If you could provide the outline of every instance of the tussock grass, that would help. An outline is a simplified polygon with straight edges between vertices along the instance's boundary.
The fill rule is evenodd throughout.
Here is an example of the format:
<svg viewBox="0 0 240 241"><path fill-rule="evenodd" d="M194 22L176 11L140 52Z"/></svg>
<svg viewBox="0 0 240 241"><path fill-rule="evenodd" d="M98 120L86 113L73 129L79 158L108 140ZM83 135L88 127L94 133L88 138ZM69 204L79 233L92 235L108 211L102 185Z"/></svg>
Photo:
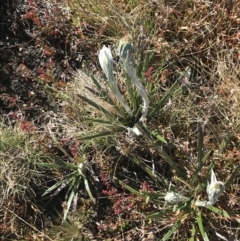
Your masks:
<svg viewBox="0 0 240 241"><path fill-rule="evenodd" d="M32 212L39 210L35 205L36 199L36 189L40 189L43 183L41 170L36 168L36 162L42 159L47 159L45 154L41 152L37 146L36 134L35 136L22 130L19 126L13 127L0 123L0 197L1 209L0 209L2 225L0 231L2 238L9 233L18 234L23 223L21 218L26 217L26 213L30 206L35 207Z"/></svg>
<svg viewBox="0 0 240 241"><path fill-rule="evenodd" d="M0 124L0 153L1 162L0 160L1 168L1 203L3 203L10 198L17 200L26 199L26 195L34 195L34 191L30 189L30 185L35 179L36 185L38 182L38 174L35 169L34 161L38 158L34 156L34 146L36 146L36 140L30 138L30 136L23 131L18 127L12 128L3 125L5 124Z"/></svg>

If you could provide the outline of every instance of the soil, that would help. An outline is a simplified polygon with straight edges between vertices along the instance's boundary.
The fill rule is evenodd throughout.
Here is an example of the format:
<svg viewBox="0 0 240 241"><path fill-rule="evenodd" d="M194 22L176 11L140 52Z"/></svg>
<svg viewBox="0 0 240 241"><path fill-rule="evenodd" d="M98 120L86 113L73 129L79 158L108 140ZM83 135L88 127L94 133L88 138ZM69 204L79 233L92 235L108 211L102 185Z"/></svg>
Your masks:
<svg viewBox="0 0 240 241"><path fill-rule="evenodd" d="M52 93L47 87L54 85L54 87L61 88L67 81L71 80L73 69L80 68L83 62L89 58L89 53L80 48L78 43L75 44L75 50L67 43L66 38L71 39L66 33L75 27L71 25L71 21L65 18L63 21L67 27L61 31L59 35L47 33L57 26L50 26L48 30L41 25L36 27L36 19L33 15L35 7L30 4L33 1L17 0L0 0L0 95L0 116L6 120L19 119L26 121L33 121L35 125L41 125L46 121L43 117L48 115L48 113L61 111L61 107L59 106ZM47 7L40 1L34 1L39 2L38 11ZM64 35L63 30L66 32ZM59 9L53 9L60 11Z"/></svg>

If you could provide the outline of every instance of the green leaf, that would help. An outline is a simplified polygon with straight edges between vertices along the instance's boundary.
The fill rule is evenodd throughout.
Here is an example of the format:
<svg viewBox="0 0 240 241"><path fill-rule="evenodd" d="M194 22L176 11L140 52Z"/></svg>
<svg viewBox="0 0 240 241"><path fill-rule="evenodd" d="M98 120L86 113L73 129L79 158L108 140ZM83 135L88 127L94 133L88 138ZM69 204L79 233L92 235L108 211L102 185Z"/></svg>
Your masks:
<svg viewBox="0 0 240 241"><path fill-rule="evenodd" d="M234 213L230 215L227 211L223 210L223 209L221 210L213 206L206 206L207 209L214 213L219 215L220 216L224 218L231 219L232 219L238 222L239 224L240 222L240 216L239 216L235 214Z"/></svg>
<svg viewBox="0 0 240 241"><path fill-rule="evenodd" d="M207 234L204 229L202 219L200 210L196 207L196 214L198 226L201 234L204 241L209 241L208 235Z"/></svg>
<svg viewBox="0 0 240 241"><path fill-rule="evenodd" d="M114 125L114 123L115 122L101 119L90 118L86 118L85 121L90 123L94 122L107 125Z"/></svg>
<svg viewBox="0 0 240 241"><path fill-rule="evenodd" d="M240 169L240 165L238 164L232 172L229 178L225 184L224 187L225 185L225 189L227 189L233 182L233 181L239 173Z"/></svg>
<svg viewBox="0 0 240 241"><path fill-rule="evenodd" d="M175 170L179 177L180 176L184 176L185 178L185 174L180 171L175 163L167 153L163 150L162 146L159 145L155 143L151 136L146 129L138 124L134 125L136 126L146 139L157 151L165 160L172 168L173 169Z"/></svg>
<svg viewBox="0 0 240 241"><path fill-rule="evenodd" d="M102 89L102 90L99 91L101 92L96 91L93 89L86 86L84 87L90 92L96 96L100 98L106 102L110 105L119 113L120 113L120 109L119 108L107 92Z"/></svg>
<svg viewBox="0 0 240 241"><path fill-rule="evenodd" d="M140 160L136 157L130 157L133 161L136 164L141 168L151 177L152 177L153 180L157 180L162 186L166 188L168 187L164 180L161 176L156 173L153 173L151 169L142 161Z"/></svg>
<svg viewBox="0 0 240 241"><path fill-rule="evenodd" d="M173 212L172 207L170 208L168 208L155 213L150 214L146 216L146 219L150 219L155 220L161 218L159 219L163 219L163 217L167 218L168 215Z"/></svg>
<svg viewBox="0 0 240 241"><path fill-rule="evenodd" d="M66 176L61 180L59 181L55 184L46 190L42 195L43 196L47 195L48 194L54 190L59 187L63 184L65 183L69 183L69 179L70 180L76 176L77 174L78 176L78 172L77 171L72 173L71 174Z"/></svg>
<svg viewBox="0 0 240 241"><path fill-rule="evenodd" d="M96 203L96 201L91 192L89 185L88 179L86 178L84 178L84 182L85 188L89 196L93 203Z"/></svg>
<svg viewBox="0 0 240 241"><path fill-rule="evenodd" d="M116 177L114 175L113 179L118 182L121 186L137 196L141 197L145 199L147 197L145 196L133 188L123 182Z"/></svg>
<svg viewBox="0 0 240 241"><path fill-rule="evenodd" d="M91 78L94 83L95 83L96 87L100 90L102 89L102 87L93 75L91 75ZM111 90L113 89L111 83L107 80L109 79L104 78L103 79L108 86Z"/></svg>
<svg viewBox="0 0 240 241"><path fill-rule="evenodd" d="M61 164L60 166L60 164L50 163L36 163L36 165L47 168L56 169L71 170L76 169L76 166L69 163L64 164L66 165Z"/></svg>
<svg viewBox="0 0 240 241"><path fill-rule="evenodd" d="M158 115L160 110L162 109L169 99L173 93L176 87L178 86L180 78L182 78L181 76L179 79L174 82L174 83L167 92L162 98L156 106L154 106L153 110L150 114L150 116Z"/></svg>
<svg viewBox="0 0 240 241"><path fill-rule="evenodd" d="M95 108L108 116L112 117L113 115L113 114L100 105L91 100L86 97L79 94L78 93L78 97L82 99L83 101L87 102L87 103Z"/></svg>
<svg viewBox="0 0 240 241"><path fill-rule="evenodd" d="M147 51L143 62L142 59L144 58L141 58L141 60L139 64L137 70L137 75L141 77L142 78L144 73L147 71L150 66L150 63L153 58L155 54L155 52L153 51Z"/></svg>
<svg viewBox="0 0 240 241"><path fill-rule="evenodd" d="M167 144L167 142L164 138L164 137L159 134L156 130L150 130L145 124L144 126L145 130L149 133L155 137L160 141L165 144Z"/></svg>
<svg viewBox="0 0 240 241"><path fill-rule="evenodd" d="M105 131L100 133L85 135L87 136L83 136L76 138L79 140L87 140L101 137L110 136L114 135L116 133L121 132L125 129L122 128L118 128L120 129L116 129L112 131Z"/></svg>
<svg viewBox="0 0 240 241"><path fill-rule="evenodd" d="M155 137L162 142L166 144L167 143L163 136L162 136L159 134L158 133Z"/></svg>
<svg viewBox="0 0 240 241"><path fill-rule="evenodd" d="M224 136L222 141L219 146L219 153L222 154L223 154L223 153L227 146L230 142L230 135L228 134L225 135L227 136Z"/></svg>
<svg viewBox="0 0 240 241"><path fill-rule="evenodd" d="M64 209L64 214L63 221L65 221L67 217L68 213L72 203L74 196L77 194L80 181L79 183L78 179L75 184L74 182L74 186L72 190L71 189L71 193L69 197L68 196L67 206L65 210Z"/></svg>
<svg viewBox="0 0 240 241"><path fill-rule="evenodd" d="M198 167L197 168L193 174L193 176L190 182L191 184L192 187L197 179L198 173L199 173L206 162L208 158L212 152L213 151L208 151L204 156L198 163Z"/></svg>
<svg viewBox="0 0 240 241"><path fill-rule="evenodd" d="M166 241L173 235L176 230L180 227L181 223L180 221L179 221L175 223L172 227L164 236L161 240L162 241Z"/></svg>
<svg viewBox="0 0 240 241"><path fill-rule="evenodd" d="M164 201L165 203L164 198L166 194L167 193L161 193L149 191L141 191L141 193L145 196L147 196L151 199L149 200L153 200L155 202L162 202Z"/></svg>
<svg viewBox="0 0 240 241"><path fill-rule="evenodd" d="M195 241L196 239L195 240L196 233L196 229L194 224L192 224L191 237L187 240L190 241Z"/></svg>
<svg viewBox="0 0 240 241"><path fill-rule="evenodd" d="M132 82L130 78L128 76L126 79L127 88L130 99L131 104L133 111L133 113L136 113L139 105L138 104L139 99L133 88Z"/></svg>
<svg viewBox="0 0 240 241"><path fill-rule="evenodd" d="M109 104L113 106L115 105L115 104L111 98L109 97L108 96L106 92L104 91L103 90L99 92L89 87L85 86L86 89L94 95L100 98L105 101Z"/></svg>
<svg viewBox="0 0 240 241"><path fill-rule="evenodd" d="M197 159L198 163L200 163L203 157L204 140L204 137L202 127L200 122L198 122L198 152Z"/></svg>

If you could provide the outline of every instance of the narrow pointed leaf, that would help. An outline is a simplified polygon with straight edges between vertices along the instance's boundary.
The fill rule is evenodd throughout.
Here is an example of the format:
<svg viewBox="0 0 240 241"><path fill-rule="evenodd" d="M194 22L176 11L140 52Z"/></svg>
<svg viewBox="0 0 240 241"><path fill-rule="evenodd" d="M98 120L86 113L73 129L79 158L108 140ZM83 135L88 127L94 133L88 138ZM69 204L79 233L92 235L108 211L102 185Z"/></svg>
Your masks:
<svg viewBox="0 0 240 241"><path fill-rule="evenodd" d="M218 209L217 207L213 206L206 206L207 209L216 214L217 214L222 217L225 218L232 220L234 220L238 222L239 224L240 222L240 216L235 214L231 214L231 215L226 211L222 209Z"/></svg>
<svg viewBox="0 0 240 241"><path fill-rule="evenodd" d="M126 80L127 88L130 100L130 101L133 111L134 114L137 110L138 106L139 106L137 102L138 102L138 97L134 91L132 84L132 83L129 77L127 77Z"/></svg>
<svg viewBox="0 0 240 241"><path fill-rule="evenodd" d="M56 169L71 170L76 169L76 166L74 165L69 164L71 163L64 164L66 165L51 163L36 163L36 165L47 168Z"/></svg>
<svg viewBox="0 0 240 241"><path fill-rule="evenodd" d="M207 233L205 232L203 224L200 210L196 207L197 222L198 224L199 230L204 241L209 241L209 239Z"/></svg>
<svg viewBox="0 0 240 241"><path fill-rule="evenodd" d="M44 196L48 194L55 189L63 184L64 183L69 181L67 180L70 180L76 176L77 172L75 172L71 173L72 174L66 176L61 180L59 181L48 189L41 195Z"/></svg>
<svg viewBox="0 0 240 241"><path fill-rule="evenodd" d="M168 101L169 99L172 95L175 89L178 85L179 84L179 80L176 80L174 83L167 92L162 98L150 114L151 116L159 113L159 112L164 106Z"/></svg>
<svg viewBox="0 0 240 241"><path fill-rule="evenodd" d="M103 132L90 135L83 136L76 138L79 140L87 140L101 137L110 136L111 136L119 132L121 132L124 130L122 129L116 129L112 131L107 131Z"/></svg>
<svg viewBox="0 0 240 241"><path fill-rule="evenodd" d="M155 200L154 201L158 200L160 202L164 201L164 196L165 198L166 193L161 193L149 191L141 191L141 193L145 196L149 196L151 200Z"/></svg>
<svg viewBox="0 0 240 241"><path fill-rule="evenodd" d="M91 100L84 96L78 94L78 97L82 99L82 100L86 102L90 105L102 112L108 116L113 116L111 112L108 111L103 107Z"/></svg>
<svg viewBox="0 0 240 241"><path fill-rule="evenodd" d="M157 180L163 187L167 188L167 185L162 177L156 173L153 173L151 169L142 161L140 160L136 157L131 158L130 156L131 160L132 159L135 164L136 164L141 168L150 176L154 179L152 180Z"/></svg>
<svg viewBox="0 0 240 241"><path fill-rule="evenodd" d="M76 194L76 189L74 189L72 190L67 202L67 206L65 210L64 209L64 214L63 221L67 220L66 219L70 208L74 197Z"/></svg>
<svg viewBox="0 0 240 241"><path fill-rule="evenodd" d="M180 221L179 221L175 223L172 227L164 236L161 240L162 241L166 241L174 234L176 230L180 227L181 223Z"/></svg>
<svg viewBox="0 0 240 241"><path fill-rule="evenodd" d="M84 120L87 122L92 123L93 123L93 122L107 125L114 125L114 122L112 121L104 120L102 119L88 118Z"/></svg>
<svg viewBox="0 0 240 241"><path fill-rule="evenodd" d="M240 171L240 165L237 165L233 171L232 172L229 178L226 182L225 185L225 189L226 189L232 184L234 179L236 178Z"/></svg>
<svg viewBox="0 0 240 241"><path fill-rule="evenodd" d="M96 201L91 192L89 185L88 179L86 178L84 178L84 182L85 188L89 196L93 203L96 203Z"/></svg>
<svg viewBox="0 0 240 241"><path fill-rule="evenodd" d="M189 241L195 241L196 240L195 237L196 233L196 229L194 225L195 224L192 225L191 236L188 240Z"/></svg>
<svg viewBox="0 0 240 241"><path fill-rule="evenodd" d="M167 144L167 142L164 138L164 137L159 134L158 132L153 130L152 132L151 130L151 134L155 136L157 139L165 144Z"/></svg>
<svg viewBox="0 0 240 241"><path fill-rule="evenodd" d="M175 171L178 175L179 176L185 176L185 174L179 170L177 166L170 156L166 153L160 145L156 144L154 140L152 139L151 134L150 136L147 130L138 124L137 124L135 125L147 140L157 151L165 160Z"/></svg>
<svg viewBox="0 0 240 241"><path fill-rule="evenodd" d="M123 182L114 176L114 180L118 182L121 186L137 196L141 197L145 199L146 197L146 196L136 190Z"/></svg>
<svg viewBox="0 0 240 241"><path fill-rule="evenodd" d="M191 184L192 186L197 179L198 173L200 173L201 170L204 165L208 159L210 155L212 152L213 151L208 151L201 160L202 161L198 162L198 166L194 173L193 172L193 176L191 180Z"/></svg>
<svg viewBox="0 0 240 241"><path fill-rule="evenodd" d="M102 97L106 97L108 101L106 101L112 105L115 105L115 103L108 93L104 90L103 89L102 87L94 77L95 76L91 76L92 79L94 83L100 92L100 96Z"/></svg>
<svg viewBox="0 0 240 241"><path fill-rule="evenodd" d="M146 216L146 219L153 219L151 220L160 219L167 218L169 214L171 214L173 211L172 207L165 209L155 213L150 214Z"/></svg>
<svg viewBox="0 0 240 241"><path fill-rule="evenodd" d="M84 87L90 92L96 96L100 98L106 102L110 105L118 112L120 112L120 110L114 101L112 100L110 96L106 91L102 90L99 92L93 89L86 86Z"/></svg>
<svg viewBox="0 0 240 241"><path fill-rule="evenodd" d="M198 163L200 163L203 157L204 140L203 132L202 128L201 123L198 122L198 154L197 159Z"/></svg>

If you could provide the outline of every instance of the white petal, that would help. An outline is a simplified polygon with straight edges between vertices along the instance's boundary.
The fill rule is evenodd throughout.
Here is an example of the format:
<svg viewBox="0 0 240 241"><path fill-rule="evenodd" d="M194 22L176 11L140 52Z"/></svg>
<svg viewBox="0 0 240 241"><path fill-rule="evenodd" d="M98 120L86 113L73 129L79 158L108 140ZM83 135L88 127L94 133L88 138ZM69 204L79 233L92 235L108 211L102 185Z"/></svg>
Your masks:
<svg viewBox="0 0 240 241"><path fill-rule="evenodd" d="M212 183L217 181L215 174L213 170L211 170L211 185Z"/></svg>

